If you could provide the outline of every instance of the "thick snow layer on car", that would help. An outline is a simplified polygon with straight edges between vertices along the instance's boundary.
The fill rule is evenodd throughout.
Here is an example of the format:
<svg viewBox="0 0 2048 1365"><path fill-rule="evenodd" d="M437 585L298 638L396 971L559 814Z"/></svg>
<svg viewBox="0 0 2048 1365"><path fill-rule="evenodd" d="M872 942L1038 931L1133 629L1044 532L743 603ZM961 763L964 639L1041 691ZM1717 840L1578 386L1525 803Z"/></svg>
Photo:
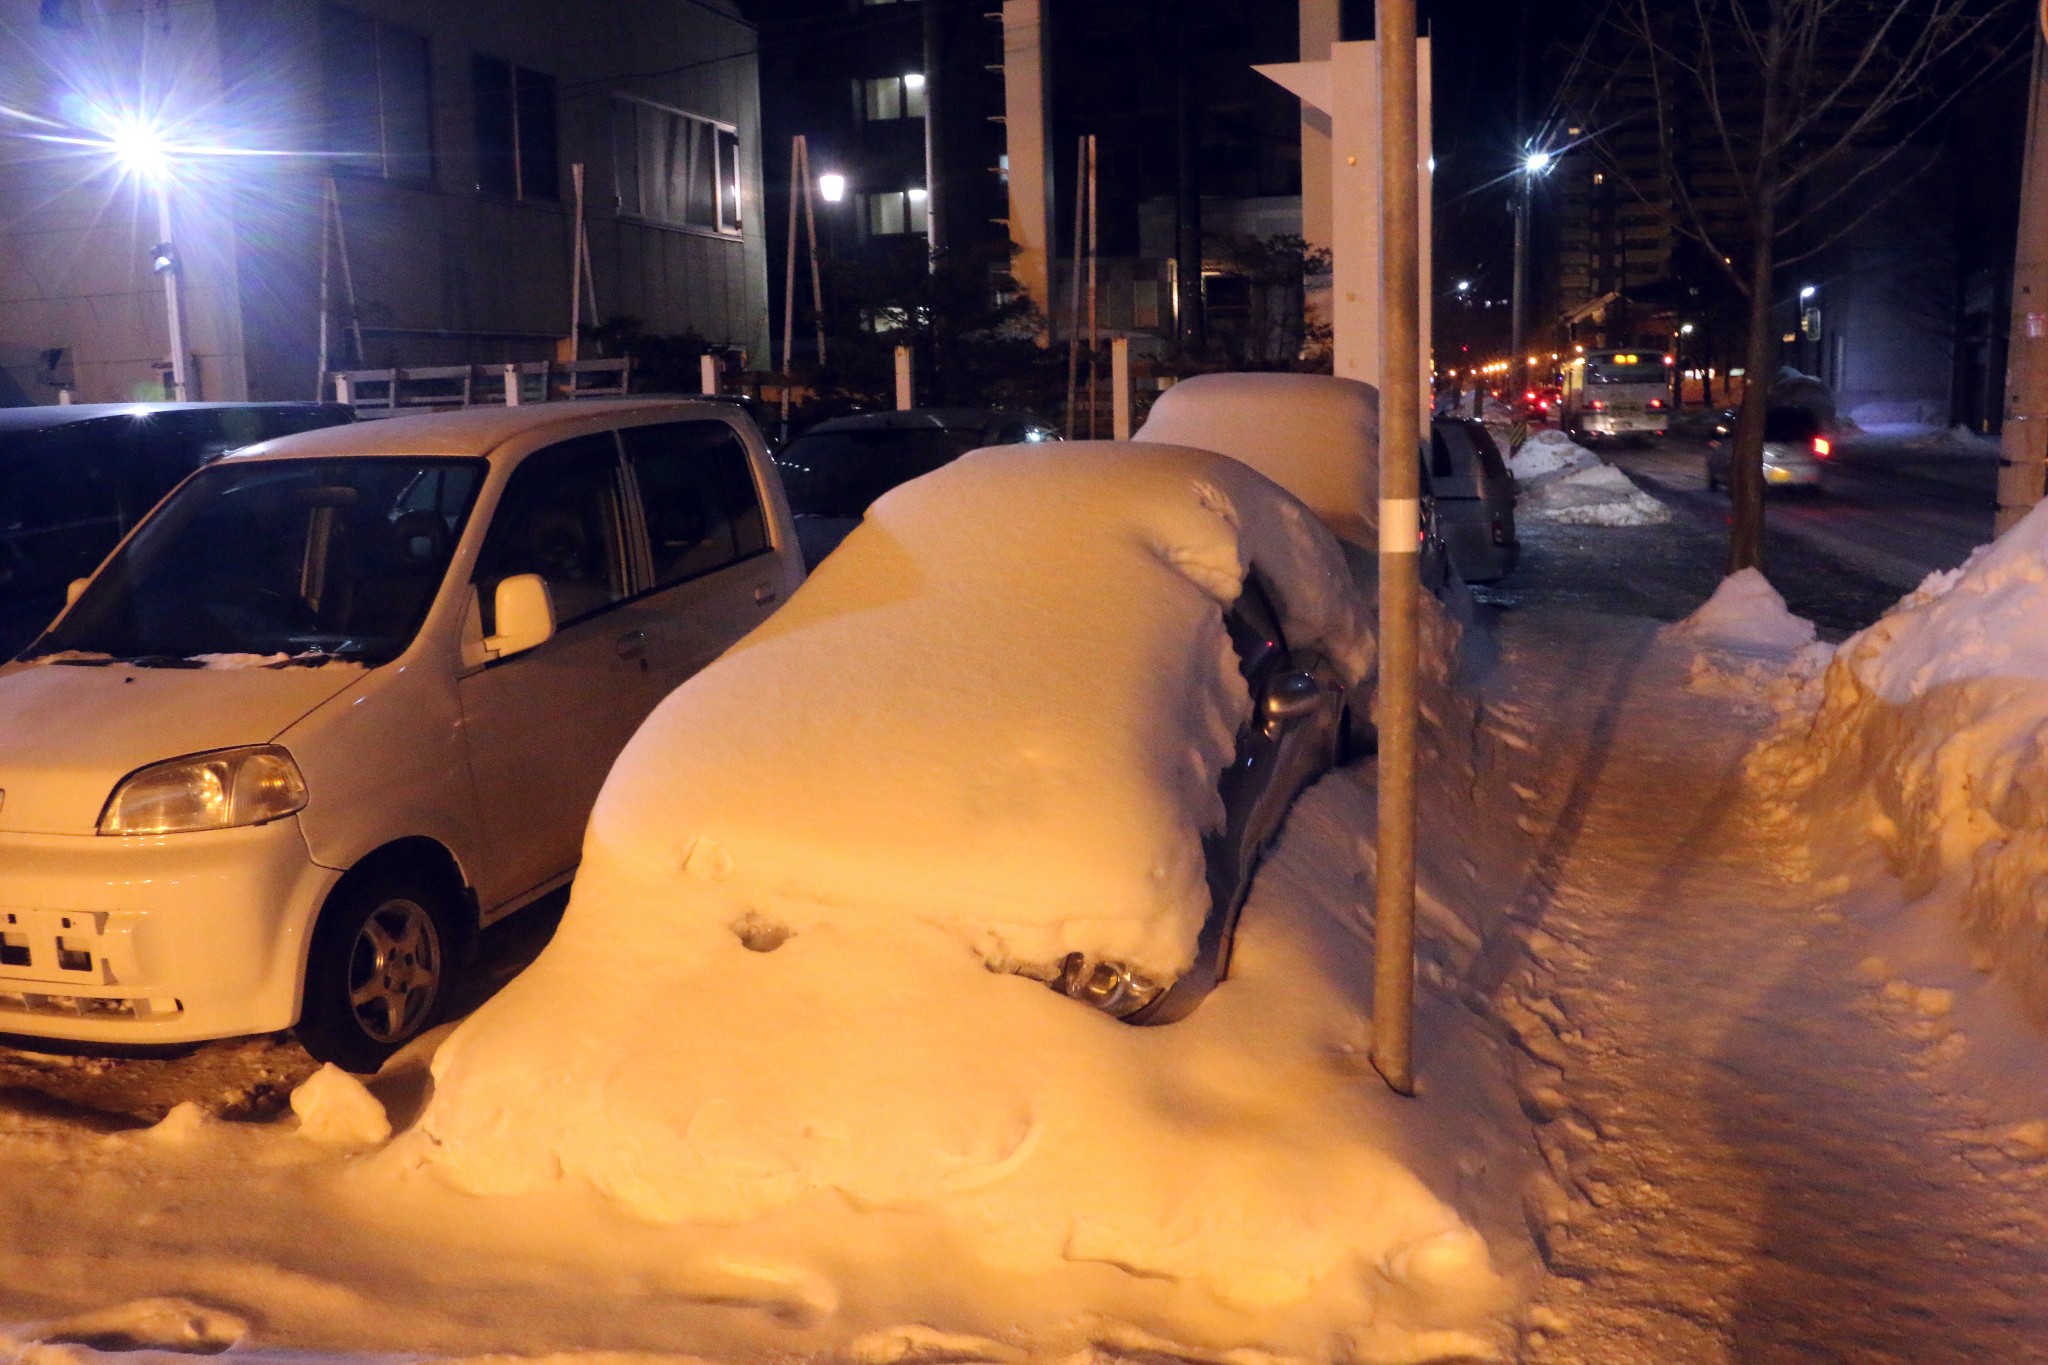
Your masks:
<svg viewBox="0 0 2048 1365"><path fill-rule="evenodd" d="M1754 765L1786 804L1805 817L1816 845L1843 857L1875 833L1914 895L1936 892L1955 906L1984 965L1997 967L2042 1017L2048 1018L2048 777L2048 507L2043 506L1957 569L1933 574L1880 620L1842 645L1824 679L1815 711L1757 754Z"/></svg>
<svg viewBox="0 0 2048 1365"><path fill-rule="evenodd" d="M984 450L889 494L775 619L662 703L620 758L595 811L575 892L558 934L536 964L456 1031L436 1056L432 1104L388 1159L429 1168L463 1191L510 1198L593 1190L645 1221L747 1230L748 1266L826 1316L878 1267L949 1256L958 1297L986 1312L992 1279L1114 1308L1183 1339L1260 1340L1372 1360L1479 1351L1468 1329L1502 1305L1503 1283L1484 1239L1419 1176L1359 1049L1363 986L1354 852L1308 870L1316 912L1248 911L1231 980L1180 1024L1128 1027L1004 968L1081 951L1169 976L1187 960L1207 905L1198 835L1217 818L1213 790L1248 702L1221 620L1248 564L1262 565L1301 643L1322 642L1358 677L1368 642L1336 544L1305 508L1241 464L1211 453L1149 444L1072 443Z"/></svg>
<svg viewBox="0 0 2048 1365"><path fill-rule="evenodd" d="M1338 537L1360 543L1373 542L1378 519L1378 394L1371 385L1343 377L1274 373L1228 373L1197 376L1174 385L1159 396L1135 440L1213 450L1234 457L1272 479L1314 510Z"/></svg>

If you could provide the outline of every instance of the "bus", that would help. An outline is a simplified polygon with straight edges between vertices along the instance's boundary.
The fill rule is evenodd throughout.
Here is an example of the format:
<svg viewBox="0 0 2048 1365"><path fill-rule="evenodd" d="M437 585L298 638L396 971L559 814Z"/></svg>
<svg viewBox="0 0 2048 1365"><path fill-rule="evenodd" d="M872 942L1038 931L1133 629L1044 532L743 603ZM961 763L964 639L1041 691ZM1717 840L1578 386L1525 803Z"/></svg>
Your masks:
<svg viewBox="0 0 2048 1365"><path fill-rule="evenodd" d="M1658 352L1618 349L1592 351L1572 359L1564 368L1560 423L1576 439L1589 439L1662 435L1669 417L1669 362Z"/></svg>

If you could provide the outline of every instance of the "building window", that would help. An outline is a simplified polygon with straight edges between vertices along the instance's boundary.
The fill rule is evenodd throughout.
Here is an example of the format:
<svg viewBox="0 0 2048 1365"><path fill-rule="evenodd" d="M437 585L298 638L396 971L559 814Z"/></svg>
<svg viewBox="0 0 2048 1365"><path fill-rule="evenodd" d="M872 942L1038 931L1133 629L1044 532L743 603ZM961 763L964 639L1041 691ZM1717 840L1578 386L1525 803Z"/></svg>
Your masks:
<svg viewBox="0 0 2048 1365"><path fill-rule="evenodd" d="M928 203L926 190L920 187L904 190L857 195L860 218L871 236L903 235L907 233L924 233L928 231Z"/></svg>
<svg viewBox="0 0 2048 1365"><path fill-rule="evenodd" d="M862 112L867 121L874 122L926 117L925 77L919 72L901 75L857 81Z"/></svg>
<svg viewBox="0 0 2048 1365"><path fill-rule="evenodd" d="M332 5L321 12L321 41L326 147L340 169L393 178L426 180L432 175L432 109L427 37Z"/></svg>
<svg viewBox="0 0 2048 1365"><path fill-rule="evenodd" d="M635 98L617 95L613 107L614 164L619 214L656 223L733 235L742 231L740 143L735 127Z"/></svg>
<svg viewBox="0 0 2048 1365"><path fill-rule="evenodd" d="M560 199L556 115L556 83L553 76L480 55L472 61L477 161L477 187L481 192L529 200L554 201Z"/></svg>

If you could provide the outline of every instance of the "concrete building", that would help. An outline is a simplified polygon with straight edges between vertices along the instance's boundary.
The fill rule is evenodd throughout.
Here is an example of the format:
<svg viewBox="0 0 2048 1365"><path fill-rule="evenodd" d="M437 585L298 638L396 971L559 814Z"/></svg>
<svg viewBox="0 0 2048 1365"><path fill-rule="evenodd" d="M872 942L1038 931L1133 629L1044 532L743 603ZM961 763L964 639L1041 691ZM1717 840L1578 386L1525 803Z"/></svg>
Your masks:
<svg viewBox="0 0 2048 1365"><path fill-rule="evenodd" d="M52 402L65 387L81 402L164 396L168 354L166 290L151 268L162 233L154 185L106 148L146 122L174 146L161 175L197 399L312 398L318 365L323 237L329 271L331 367L481 363L552 358L571 329L573 167L581 166L597 316L638 318L650 334L694 333L758 359L767 353L767 297L756 33L729 0L613 0L600 19L542 0L0 0L0 135L10 142L0 172L0 403ZM356 308L347 317L344 258L328 211L331 184Z"/></svg>

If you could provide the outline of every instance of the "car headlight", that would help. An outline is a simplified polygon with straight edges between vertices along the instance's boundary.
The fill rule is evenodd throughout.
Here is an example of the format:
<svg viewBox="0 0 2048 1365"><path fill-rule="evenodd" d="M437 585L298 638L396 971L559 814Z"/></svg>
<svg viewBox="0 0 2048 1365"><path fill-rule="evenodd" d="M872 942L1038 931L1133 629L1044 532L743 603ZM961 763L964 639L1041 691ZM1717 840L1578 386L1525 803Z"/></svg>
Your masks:
<svg viewBox="0 0 2048 1365"><path fill-rule="evenodd" d="M1062 961L1058 975L1048 983L1053 989L1071 998L1093 1006L1121 1020L1134 1014L1159 997L1163 987L1123 964L1107 961L1091 963L1080 953L1071 953Z"/></svg>
<svg viewBox="0 0 2048 1365"><path fill-rule="evenodd" d="M266 745L222 750L188 756L145 767L123 779L110 796L97 828L101 835L150 835L208 830L259 824L297 812L307 804L307 788L291 755L282 747Z"/></svg>

